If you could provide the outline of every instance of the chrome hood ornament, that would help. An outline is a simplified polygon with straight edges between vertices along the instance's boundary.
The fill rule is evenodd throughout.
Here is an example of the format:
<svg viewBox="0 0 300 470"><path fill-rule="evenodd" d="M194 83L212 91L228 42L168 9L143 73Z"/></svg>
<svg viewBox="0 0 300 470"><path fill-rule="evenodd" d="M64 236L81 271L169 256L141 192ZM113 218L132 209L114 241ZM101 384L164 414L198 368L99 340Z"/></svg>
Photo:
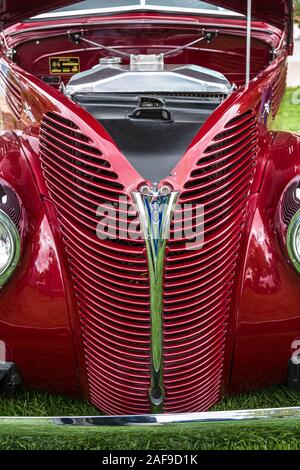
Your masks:
<svg viewBox="0 0 300 470"><path fill-rule="evenodd" d="M132 196L140 217L141 228L146 244L150 281L150 302L151 324L151 382L149 392L152 413L158 413L162 412L164 397L163 366L163 274L166 243L169 237L171 223L179 193L171 190L168 186L164 186L159 189L143 186L139 192L132 192Z"/></svg>

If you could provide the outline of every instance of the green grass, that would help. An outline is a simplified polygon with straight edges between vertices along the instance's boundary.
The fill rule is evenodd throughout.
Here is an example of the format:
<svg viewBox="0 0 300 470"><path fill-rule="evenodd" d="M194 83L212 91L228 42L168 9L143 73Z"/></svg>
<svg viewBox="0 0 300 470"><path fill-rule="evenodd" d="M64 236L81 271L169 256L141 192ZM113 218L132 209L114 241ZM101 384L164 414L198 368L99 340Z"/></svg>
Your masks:
<svg viewBox="0 0 300 470"><path fill-rule="evenodd" d="M300 132L300 87L291 87L287 89L284 97L281 104L280 109L275 119L274 125L272 126L274 130L282 130L294 132Z"/></svg>
<svg viewBox="0 0 300 470"><path fill-rule="evenodd" d="M272 423L251 422L247 424L241 423L216 425L212 424L168 426L158 428L146 427L113 428L109 427L94 428L68 427L53 426L47 421L30 426L26 423L8 423L4 420L0 426L0 449L79 449L124 450L133 449L158 450L192 450L215 449L300 449L300 423L296 421L284 421ZM23 391L14 400L4 399L0 400L0 415L5 416L38 416L100 414L94 408L80 401L65 397L49 395L42 393L32 393ZM216 406L213 410L221 410L291 406L300 406L300 393L289 392L285 387L281 386L229 398Z"/></svg>
<svg viewBox="0 0 300 470"><path fill-rule="evenodd" d="M30 426L14 422L10 423L0 420L0 449L76 449L127 450L131 449L160 450L192 450L215 449L295 449L300 450L300 422L287 420L278 422L229 423L218 425L195 425L187 424L178 426L150 427L137 427L115 428L109 427L95 428L67 427L53 426L48 422ZM39 416L68 415L93 415L100 414L93 407L79 400L59 396L23 391L12 400L0 398L0 416ZM285 387L281 386L228 398L216 406L213 410L226 410L294 406L300 406L300 393L289 392ZM300 105L292 104L292 95L296 89L288 89L281 106L280 112L274 123L274 129L279 130L296 131L300 130Z"/></svg>
<svg viewBox="0 0 300 470"><path fill-rule="evenodd" d="M298 0L297 0L294 2L295 6L294 17L296 22L299 23L300 23L300 1Z"/></svg>

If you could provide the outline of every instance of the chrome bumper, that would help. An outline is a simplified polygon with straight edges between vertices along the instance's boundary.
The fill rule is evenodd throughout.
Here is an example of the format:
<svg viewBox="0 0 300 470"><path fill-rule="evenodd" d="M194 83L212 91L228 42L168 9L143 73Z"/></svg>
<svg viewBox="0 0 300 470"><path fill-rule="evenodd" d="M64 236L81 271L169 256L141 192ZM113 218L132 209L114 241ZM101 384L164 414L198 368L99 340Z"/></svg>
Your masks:
<svg viewBox="0 0 300 470"><path fill-rule="evenodd" d="M0 425L16 425L41 426L50 424L58 426L150 426L155 426L179 424L202 424L239 423L244 423L256 421L273 421L278 420L283 421L296 419L300 419L300 407L291 407L289 408L279 408L227 411L205 412L196 413L176 414L136 415L106 416L97 416L35 417L0 417Z"/></svg>

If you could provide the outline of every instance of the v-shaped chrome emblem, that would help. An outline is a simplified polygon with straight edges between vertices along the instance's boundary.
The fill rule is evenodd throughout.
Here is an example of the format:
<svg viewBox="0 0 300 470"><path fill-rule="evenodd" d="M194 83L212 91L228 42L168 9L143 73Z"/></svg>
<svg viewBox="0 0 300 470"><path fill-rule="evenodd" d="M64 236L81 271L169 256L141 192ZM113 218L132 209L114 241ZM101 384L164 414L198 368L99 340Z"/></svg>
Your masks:
<svg viewBox="0 0 300 470"><path fill-rule="evenodd" d="M151 383L149 393L149 397L152 409L152 413L162 413L164 398L163 363L163 278L164 262L166 243L169 237L170 231L170 226L179 192L171 190L168 186L164 186L158 190L147 186L143 186L140 192L133 192L132 196L139 214L140 222L146 245L148 261L150 281L150 301L151 323Z"/></svg>

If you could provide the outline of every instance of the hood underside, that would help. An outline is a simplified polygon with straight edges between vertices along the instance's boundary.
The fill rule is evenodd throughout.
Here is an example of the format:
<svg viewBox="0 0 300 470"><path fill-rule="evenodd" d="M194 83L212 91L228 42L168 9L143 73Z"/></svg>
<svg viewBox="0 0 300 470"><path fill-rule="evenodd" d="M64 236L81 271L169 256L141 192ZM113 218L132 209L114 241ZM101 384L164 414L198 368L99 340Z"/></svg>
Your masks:
<svg viewBox="0 0 300 470"><path fill-rule="evenodd" d="M76 2L74 0L53 0L45 3L38 0L24 0L21 2L18 0L0 0L0 17L3 24L6 27L35 15L47 12L53 9L69 5ZM283 29L288 25L292 24L291 20L293 12L292 0L252 0L252 7L253 17ZM246 15L247 11L247 0L217 0L207 2ZM99 0L99 8L101 8L101 0Z"/></svg>

